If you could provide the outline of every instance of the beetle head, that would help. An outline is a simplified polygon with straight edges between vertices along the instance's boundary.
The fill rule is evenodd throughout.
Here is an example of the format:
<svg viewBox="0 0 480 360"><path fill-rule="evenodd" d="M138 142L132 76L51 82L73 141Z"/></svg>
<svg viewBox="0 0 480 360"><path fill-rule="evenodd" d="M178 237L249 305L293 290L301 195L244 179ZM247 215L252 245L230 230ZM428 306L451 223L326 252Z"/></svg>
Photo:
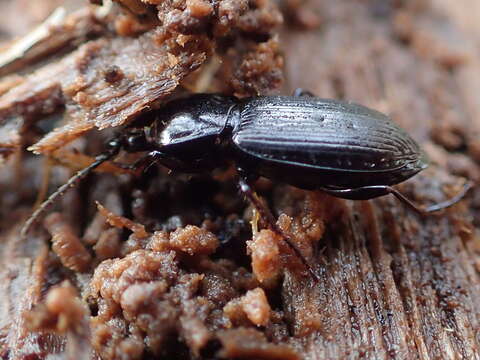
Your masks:
<svg viewBox="0 0 480 360"><path fill-rule="evenodd" d="M125 135L123 146L126 152L131 152L129 153L135 152L144 151L148 150L150 146L147 138L145 134L145 131L141 130L132 130Z"/></svg>
<svg viewBox="0 0 480 360"><path fill-rule="evenodd" d="M108 147L115 147L119 145L127 152L131 153L138 152L146 151L150 149L150 143L143 129L135 129L128 131L122 136L112 140L108 143Z"/></svg>

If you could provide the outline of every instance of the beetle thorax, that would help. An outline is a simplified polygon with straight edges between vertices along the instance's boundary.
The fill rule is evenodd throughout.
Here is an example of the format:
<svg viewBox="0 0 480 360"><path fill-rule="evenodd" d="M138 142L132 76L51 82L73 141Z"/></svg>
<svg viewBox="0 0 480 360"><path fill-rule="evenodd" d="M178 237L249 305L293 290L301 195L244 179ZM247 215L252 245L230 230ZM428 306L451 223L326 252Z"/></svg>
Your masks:
<svg viewBox="0 0 480 360"><path fill-rule="evenodd" d="M163 130L159 133L158 138L160 145L164 146L168 146L187 142L196 141L207 138L214 137L221 133L225 123L225 119L221 117L213 117L209 114L205 115L201 115L184 112L180 112L171 118Z"/></svg>

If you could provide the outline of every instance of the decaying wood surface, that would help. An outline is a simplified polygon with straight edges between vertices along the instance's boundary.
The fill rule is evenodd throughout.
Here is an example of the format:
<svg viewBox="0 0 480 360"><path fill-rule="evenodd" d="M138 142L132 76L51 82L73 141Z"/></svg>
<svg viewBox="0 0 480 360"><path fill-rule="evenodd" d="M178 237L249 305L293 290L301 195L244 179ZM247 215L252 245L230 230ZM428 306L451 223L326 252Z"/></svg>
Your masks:
<svg viewBox="0 0 480 360"><path fill-rule="evenodd" d="M286 21L279 31L279 43L285 57L285 93L301 86L322 97L346 98L388 113L426 149L433 166L398 188L419 203L433 204L457 193L465 177L477 184L462 203L435 216L420 217L389 196L369 202L351 202L260 180L257 186L279 216L279 225L291 234L322 280L317 284L306 275L298 262L274 235L261 230L248 245L252 256L246 256L245 240L250 240L249 212L241 202L229 173L215 175L218 182L202 179L199 184L158 171L147 187L138 180L101 174L90 179L87 185L71 191L62 201L63 216L53 215L60 227L66 228L76 246L86 247L93 257L84 256L86 272L75 272L76 265L49 245L52 236L62 236L49 228L33 233L26 242L19 241L18 231L31 206L34 190L41 181L40 165L25 155L21 168L13 158L0 172L0 280L0 353L5 359L40 358L108 358L183 358L314 359L480 359L480 140L480 3L474 0L332 1L278 1ZM153 214L162 219L162 231L152 232ZM90 151L102 149L94 135L91 147L79 143ZM60 183L68 176L60 169L53 180ZM24 187L23 202L12 194ZM94 200L105 206L96 212ZM221 213L219 221L206 213ZM127 240L121 227L130 230ZM16 184L20 172L23 183Z"/></svg>
<svg viewBox="0 0 480 360"><path fill-rule="evenodd" d="M438 217L420 218L403 209L401 205L390 199L354 205L323 239L326 247L319 262L323 280L320 286L306 285L292 276L287 277L283 287L284 299L295 334L302 335L298 341L306 352L306 358L414 358L429 359L479 358L479 322L480 308L478 248L480 218L477 188L466 204L460 205ZM289 86L306 88L323 97L345 97L387 112L420 141L436 164L409 183L420 201L426 201L426 196L445 184L455 180L445 173L469 177L479 182L480 98L474 95L480 87L480 28L474 19L480 12L479 4L473 1L432 1L405 2L397 9L392 2L310 2L319 11L321 24L320 30L311 32L285 31L282 44L288 50L286 58ZM316 330L305 334L302 328L305 321L314 323Z"/></svg>

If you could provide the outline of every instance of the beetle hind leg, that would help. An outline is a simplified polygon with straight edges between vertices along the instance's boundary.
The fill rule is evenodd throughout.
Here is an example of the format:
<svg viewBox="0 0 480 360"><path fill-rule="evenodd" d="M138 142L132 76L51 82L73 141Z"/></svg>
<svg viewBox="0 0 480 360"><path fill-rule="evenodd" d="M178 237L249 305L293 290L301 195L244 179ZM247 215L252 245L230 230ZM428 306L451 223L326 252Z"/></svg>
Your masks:
<svg viewBox="0 0 480 360"><path fill-rule="evenodd" d="M368 186L356 188L339 188L321 187L318 189L333 196L345 199L356 200L366 200L371 199L392 193L392 190L397 191L388 186L378 185L373 186Z"/></svg>
<svg viewBox="0 0 480 360"><path fill-rule="evenodd" d="M393 195L403 203L416 212L423 215L429 212L421 207L416 205L410 200L398 191L393 188L389 186L381 185L375 185L373 186L368 186L356 188L339 189L333 188L318 188L322 191L333 196L346 199L355 200L367 200L382 196L389 194Z"/></svg>
<svg viewBox="0 0 480 360"><path fill-rule="evenodd" d="M281 236L287 244L301 261L307 269L315 281L319 282L319 279L312 267L309 264L306 258L302 254L299 249L295 246L289 235L284 232L277 224L275 218L268 207L264 205L253 190L249 184L249 180L244 176L240 175L239 179L239 187L241 191L254 206L262 218L267 224L270 229L271 230ZM239 171L241 175L241 173L243 172Z"/></svg>
<svg viewBox="0 0 480 360"><path fill-rule="evenodd" d="M411 200L397 190L390 186L382 185L377 185L346 189L340 189L324 187L318 189L336 197L354 200L366 200L389 194L394 195L399 200L420 215L428 215L434 212L450 207L460 201L472 187L471 183L467 182L459 193L452 198L442 202L426 207L416 204Z"/></svg>

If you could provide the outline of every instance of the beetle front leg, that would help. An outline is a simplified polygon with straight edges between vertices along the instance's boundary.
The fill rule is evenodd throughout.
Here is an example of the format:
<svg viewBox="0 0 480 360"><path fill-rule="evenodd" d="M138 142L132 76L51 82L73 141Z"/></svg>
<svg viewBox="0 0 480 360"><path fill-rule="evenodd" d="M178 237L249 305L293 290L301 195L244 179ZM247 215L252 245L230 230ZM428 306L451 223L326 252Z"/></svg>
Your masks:
<svg viewBox="0 0 480 360"><path fill-rule="evenodd" d="M135 161L134 163L130 164L118 163L120 162L114 162L114 165L119 167L123 169L132 171L138 175L143 172L155 163L155 154L151 154L154 152L150 152Z"/></svg>
<svg viewBox="0 0 480 360"><path fill-rule="evenodd" d="M269 208L262 203L258 196L253 190L249 183L249 179L244 175L245 172L239 169L239 187L242 192L253 205L267 225L269 229L282 237L288 246L292 249L295 254L301 261L307 269L315 281L319 281L318 277L311 266L309 264L306 258L302 254L299 249L295 246L289 235L284 232L277 224L276 220Z"/></svg>
<svg viewBox="0 0 480 360"><path fill-rule="evenodd" d="M150 152L143 156L132 164L124 164L116 163L114 164L124 169L131 170L138 174L146 171L149 167L153 165L157 162L171 170L176 171L188 173L193 173L200 172L205 170L204 166L193 162L186 162L158 150L155 150Z"/></svg>

